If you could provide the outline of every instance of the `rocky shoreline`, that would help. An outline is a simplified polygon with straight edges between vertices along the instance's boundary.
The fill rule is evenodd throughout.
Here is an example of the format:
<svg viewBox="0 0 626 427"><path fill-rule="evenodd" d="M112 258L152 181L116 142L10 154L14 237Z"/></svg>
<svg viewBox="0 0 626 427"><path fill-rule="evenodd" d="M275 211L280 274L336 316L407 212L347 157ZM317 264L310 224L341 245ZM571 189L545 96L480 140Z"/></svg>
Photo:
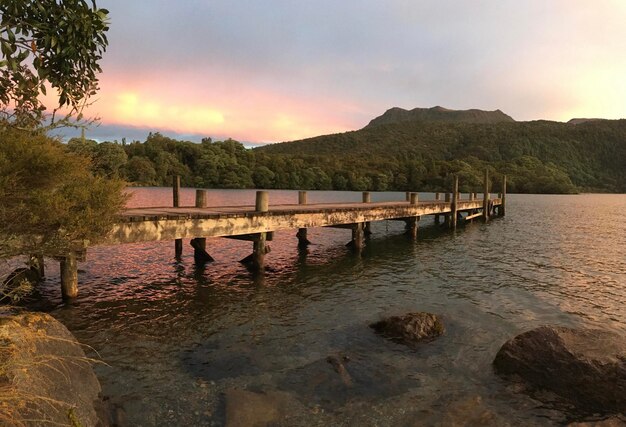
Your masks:
<svg viewBox="0 0 626 427"><path fill-rule="evenodd" d="M0 339L1 343L0 358L0 394L0 416L2 425L23 425L28 426L51 425L87 426L102 427L111 425L107 407L101 396L100 384L92 368L93 360L87 358L81 345L66 327L46 313L27 312L10 308L2 308L0 312Z"/></svg>
<svg viewBox="0 0 626 427"><path fill-rule="evenodd" d="M0 404L0 416L7 425L37 426L46 423L73 426L124 426L124 422L102 397L100 385L92 368L93 361L87 358L82 347L64 325L47 314L5 308L0 311L0 338L3 344L0 354L0 365L5 367L0 380L0 385L5 394ZM571 426L626 426L626 341L620 335L603 331L567 328L556 326L543 326L518 335L502 345L493 362L494 372L518 392L524 393L534 400L570 407L577 415L571 418L579 421ZM325 408L310 405L295 394L276 388L248 388L244 385L223 390L218 417L210 424L234 427L297 424L302 422L304 414ZM420 346L426 346L445 333L443 321L439 316L429 313L413 312L380 320L369 325L381 337L415 349L418 356ZM504 414L494 412L480 396L462 396L442 413L424 414L422 421L458 425L509 425ZM363 361L352 360L350 354L332 354L307 368L334 387L356 395L363 392L365 374ZM357 401L348 401L346 407L353 407ZM401 380L390 378L390 386Z"/></svg>

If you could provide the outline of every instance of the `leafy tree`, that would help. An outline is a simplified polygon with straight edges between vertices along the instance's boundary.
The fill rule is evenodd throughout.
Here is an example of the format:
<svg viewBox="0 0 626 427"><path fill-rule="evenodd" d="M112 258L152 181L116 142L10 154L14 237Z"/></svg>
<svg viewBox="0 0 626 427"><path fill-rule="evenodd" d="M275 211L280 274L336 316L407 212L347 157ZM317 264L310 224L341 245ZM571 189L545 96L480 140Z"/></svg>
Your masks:
<svg viewBox="0 0 626 427"><path fill-rule="evenodd" d="M134 156L125 164L124 171L125 176L129 181L146 185L155 185L157 174L151 161L147 158L143 156Z"/></svg>
<svg viewBox="0 0 626 427"><path fill-rule="evenodd" d="M273 188L275 175L270 169L265 166L261 165L256 167L253 173L253 180L256 188Z"/></svg>
<svg viewBox="0 0 626 427"><path fill-rule="evenodd" d="M93 160L93 165L94 169L98 175L110 177L119 177L120 170L126 163L128 159L127 155L122 146L116 143L104 142L96 145Z"/></svg>
<svg viewBox="0 0 626 427"><path fill-rule="evenodd" d="M30 128L37 127L42 121L45 107L39 98L40 93L46 95L46 83L58 92L59 107L68 107L70 112L80 115L89 97L95 94L98 88L97 73L101 72L99 61L107 46L107 41L105 33L108 29L107 10L97 8L95 3L88 4L87 0L12 0L0 2L0 47L2 54L0 65L0 117L11 121L16 125Z"/></svg>
<svg viewBox="0 0 626 427"><path fill-rule="evenodd" d="M46 84L58 91L60 107L66 107L80 119L82 109L89 98L97 90L97 74L100 70L98 63L106 46L107 12L84 0L13 0L0 2L0 49L2 53L0 64L0 256L10 256L29 253L63 255L86 240L96 242L109 230L125 200L122 181L94 176L91 172L90 148L98 149L89 142L80 146L73 143L71 148L84 153L71 152L69 147L45 135L47 128L42 126L44 107L38 96L46 93Z"/></svg>
<svg viewBox="0 0 626 427"><path fill-rule="evenodd" d="M67 144L69 150L74 153L80 154L87 157L92 158L95 156L97 148L97 141L89 139L79 138L71 138Z"/></svg>
<svg viewBox="0 0 626 427"><path fill-rule="evenodd" d="M109 180L91 175L89 158L69 152L64 144L43 135L34 135L10 127L0 130L0 220L0 257L31 253L62 254L76 244L85 241L96 242L109 230L115 219L115 215L124 204L123 182Z"/></svg>

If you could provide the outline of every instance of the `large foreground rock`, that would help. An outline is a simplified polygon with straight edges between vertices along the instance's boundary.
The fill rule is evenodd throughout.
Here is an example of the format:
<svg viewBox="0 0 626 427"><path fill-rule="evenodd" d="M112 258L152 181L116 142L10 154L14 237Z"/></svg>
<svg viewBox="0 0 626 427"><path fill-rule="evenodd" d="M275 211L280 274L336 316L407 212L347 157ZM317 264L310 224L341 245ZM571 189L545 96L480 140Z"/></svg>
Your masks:
<svg viewBox="0 0 626 427"><path fill-rule="evenodd" d="M443 334L444 330L443 324L437 315L423 312L414 312L399 316L392 316L374 323L370 325L376 332L398 342L410 344L425 340L433 339Z"/></svg>
<svg viewBox="0 0 626 427"><path fill-rule="evenodd" d="M626 412L626 340L621 336L611 332L596 330L581 330L562 327L543 326L521 334L505 343L499 351L494 361L494 367L499 374L510 377L519 378L532 387L551 391L575 404L579 409L592 412L611 413Z"/></svg>
<svg viewBox="0 0 626 427"><path fill-rule="evenodd" d="M42 313L12 313L4 308L0 315L0 425L38 426L43 425L100 426L104 425L100 417L102 404L99 395L101 390L100 385L80 345L66 327L50 316Z"/></svg>

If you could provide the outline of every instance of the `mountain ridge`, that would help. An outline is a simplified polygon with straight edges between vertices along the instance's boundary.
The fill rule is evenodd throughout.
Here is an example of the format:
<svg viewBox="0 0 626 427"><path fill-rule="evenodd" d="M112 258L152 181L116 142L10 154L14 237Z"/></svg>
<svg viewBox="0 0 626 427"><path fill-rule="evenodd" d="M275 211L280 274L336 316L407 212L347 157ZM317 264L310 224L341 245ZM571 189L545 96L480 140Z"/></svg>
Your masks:
<svg viewBox="0 0 626 427"><path fill-rule="evenodd" d="M451 122L474 123L489 123L516 122L513 118L500 110L489 111L477 109L461 110L449 109L439 106L428 108L423 108L419 107L408 110L398 107L393 107L387 110L381 115L371 120L364 128L364 129L387 124L406 122Z"/></svg>

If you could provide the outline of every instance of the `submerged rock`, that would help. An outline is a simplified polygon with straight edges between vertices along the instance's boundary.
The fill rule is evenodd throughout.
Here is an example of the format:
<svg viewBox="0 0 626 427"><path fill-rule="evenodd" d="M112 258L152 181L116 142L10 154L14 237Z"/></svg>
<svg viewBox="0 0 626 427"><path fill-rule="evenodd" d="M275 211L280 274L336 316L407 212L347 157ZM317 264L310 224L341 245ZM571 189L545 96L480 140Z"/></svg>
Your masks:
<svg viewBox="0 0 626 427"><path fill-rule="evenodd" d="M505 343L499 351L493 363L497 373L510 378L522 380L533 388L548 390L570 401L581 410L590 412L617 413L626 411L626 340L620 335L610 332L598 330L574 329L563 327L543 326L521 334Z"/></svg>
<svg viewBox="0 0 626 427"><path fill-rule="evenodd" d="M99 395L101 390L100 385L80 345L69 331L59 322L46 313L29 313L13 314L6 310L0 313L0 385L4 402L0 402L0 419L19 425L34 426L43 424L97 426L107 425L102 420L104 407Z"/></svg>
<svg viewBox="0 0 626 427"><path fill-rule="evenodd" d="M289 393L277 391L269 391L265 393L257 393L250 391L232 388L225 392L226 422L226 427L259 427L268 425L285 419L289 414L294 412L294 407L300 410L302 405Z"/></svg>
<svg viewBox="0 0 626 427"><path fill-rule="evenodd" d="M434 314L422 312L414 312L399 316L392 316L374 323L369 326L377 332L393 340L407 344L418 342L424 340L428 340L436 338L444 333L444 325L438 316Z"/></svg>

